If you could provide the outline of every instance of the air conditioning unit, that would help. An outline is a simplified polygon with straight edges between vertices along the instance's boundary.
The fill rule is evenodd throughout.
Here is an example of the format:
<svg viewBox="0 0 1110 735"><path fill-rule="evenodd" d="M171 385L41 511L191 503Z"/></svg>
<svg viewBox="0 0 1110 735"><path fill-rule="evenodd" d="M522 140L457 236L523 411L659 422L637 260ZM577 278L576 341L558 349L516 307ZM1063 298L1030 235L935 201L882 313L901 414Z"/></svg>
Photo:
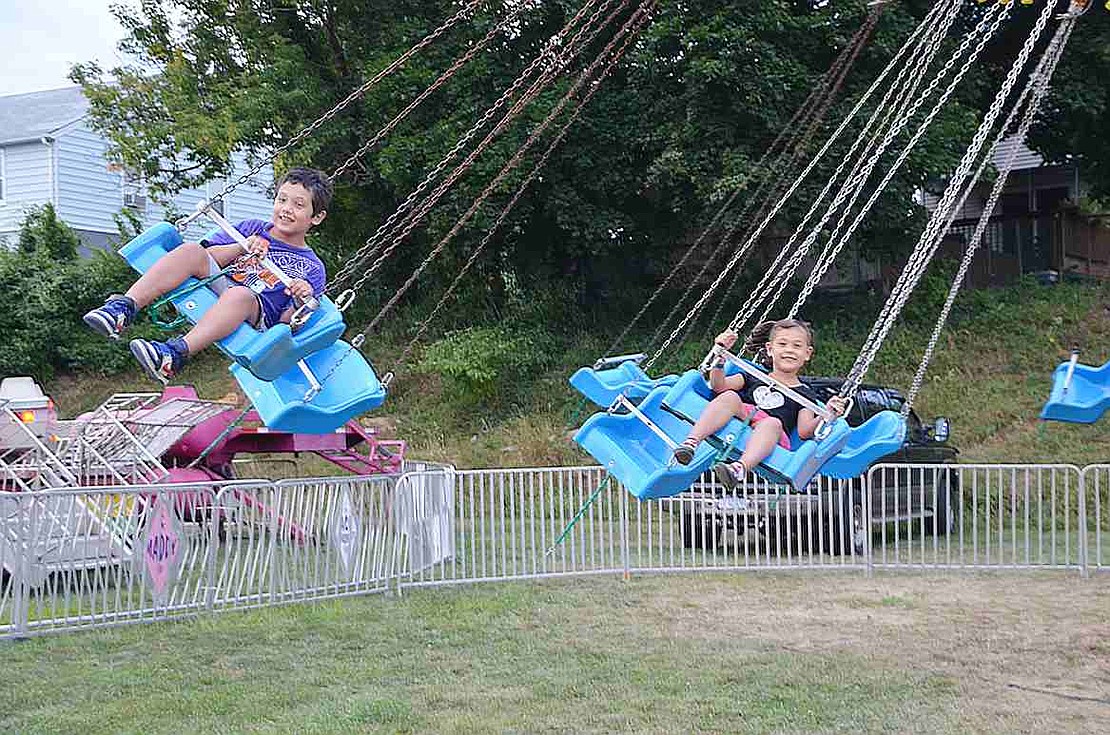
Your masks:
<svg viewBox="0 0 1110 735"><path fill-rule="evenodd" d="M145 210L147 202L146 194L131 192L123 193L123 205L126 207L141 210Z"/></svg>

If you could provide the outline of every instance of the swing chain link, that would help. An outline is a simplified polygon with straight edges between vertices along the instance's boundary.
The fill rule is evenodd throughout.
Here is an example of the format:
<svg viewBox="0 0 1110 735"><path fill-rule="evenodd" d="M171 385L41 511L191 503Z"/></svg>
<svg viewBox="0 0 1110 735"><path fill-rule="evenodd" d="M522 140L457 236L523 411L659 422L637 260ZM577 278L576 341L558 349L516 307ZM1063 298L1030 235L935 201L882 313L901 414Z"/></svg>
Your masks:
<svg viewBox="0 0 1110 735"><path fill-rule="evenodd" d="M978 155L1004 104L1052 15L1053 4L1047 3L1029 35L972 140L910 259L897 282L891 296L884 306L842 388L842 395L851 395L857 390L900 313L931 260L946 229L945 223L951 208ZM977 45L969 60L969 64L975 60L1001 23L1008 15L1010 6L1006 5Z"/></svg>
<svg viewBox="0 0 1110 735"><path fill-rule="evenodd" d="M919 34L935 20L932 14L936 8L927 17L915 30L879 75L856 103L834 132L763 219L751 234L752 240L757 240L769 224L832 147L837 139L844 133L850 122L882 85L890 73L898 64L904 54L912 45ZM734 267L739 259L735 254L691 311L675 328L667 339L644 365L645 370L650 369L691 320L694 312L700 309L719 287L729 271Z"/></svg>
<svg viewBox="0 0 1110 735"><path fill-rule="evenodd" d="M221 201L235 189L256 175L267 165L271 165L282 154L311 135L361 96L372 87L402 66L408 59L433 42L460 21L473 13L486 0L473 0L396 59L314 121L272 152L269 156L262 160L235 181L227 185L217 194L209 202Z"/></svg>
<svg viewBox="0 0 1110 735"><path fill-rule="evenodd" d="M589 0L566 25L550 39L543 50L457 142L398 207L348 260L333 281L332 288L348 282L360 264L381 250L387 234L400 228L398 220L412 209L416 201L444 171L449 164L508 102L541 65L549 55L556 53L557 42L581 19L596 0ZM359 291L367 280L384 265L385 261L401 241L394 236L390 246L381 251L377 258L353 286L354 290ZM409 218L422 217L435 201L432 202ZM605 7L614 0L607 0Z"/></svg>
<svg viewBox="0 0 1110 735"><path fill-rule="evenodd" d="M924 378L957 295L980 245L991 215L996 207L1016 159L1018 150L1015 146L1007 155L1002 165L998 166L998 173L975 229L969 240L963 257L906 396L901 411L902 417L907 417L924 383ZM964 201L987 164L991 161L1018 111L1031 91L1031 95L1014 138L1024 140L1048 91L1049 85L1074 26L1075 16L1065 16L1007 119L999 129L987 155L981 160L979 169L965 190ZM962 209L963 199L953 210L948 223L949 227L957 212Z"/></svg>

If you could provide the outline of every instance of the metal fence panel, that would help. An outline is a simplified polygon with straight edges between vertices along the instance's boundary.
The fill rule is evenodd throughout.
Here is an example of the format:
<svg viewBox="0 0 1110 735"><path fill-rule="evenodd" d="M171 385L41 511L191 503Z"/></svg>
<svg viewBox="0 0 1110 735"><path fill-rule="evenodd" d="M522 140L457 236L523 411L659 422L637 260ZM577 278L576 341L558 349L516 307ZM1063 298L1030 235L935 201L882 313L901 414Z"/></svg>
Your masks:
<svg viewBox="0 0 1110 735"><path fill-rule="evenodd" d="M216 500L219 542L213 561L210 608L239 608L385 591L396 574L397 538L391 506L396 478L382 477L324 478L284 481L259 487L223 489Z"/></svg>
<svg viewBox="0 0 1110 735"><path fill-rule="evenodd" d="M71 488L0 494L0 562L6 579L0 592L0 636L20 636L44 632L168 618L194 613L204 608L208 582L206 567L213 548L211 513L217 488L213 485L182 485L167 487L138 486L102 488Z"/></svg>
<svg viewBox="0 0 1110 735"><path fill-rule="evenodd" d="M873 466L868 475L872 546L870 559L875 567L966 568L1049 568L1084 569L1086 544L1083 481L1079 469L1071 465L914 465L890 464Z"/></svg>
<svg viewBox="0 0 1110 735"><path fill-rule="evenodd" d="M1085 494L1086 542L1088 567L1096 571L1110 571L1110 550L1107 546L1110 542L1110 464L1097 464L1088 466L1083 469L1083 482Z"/></svg>

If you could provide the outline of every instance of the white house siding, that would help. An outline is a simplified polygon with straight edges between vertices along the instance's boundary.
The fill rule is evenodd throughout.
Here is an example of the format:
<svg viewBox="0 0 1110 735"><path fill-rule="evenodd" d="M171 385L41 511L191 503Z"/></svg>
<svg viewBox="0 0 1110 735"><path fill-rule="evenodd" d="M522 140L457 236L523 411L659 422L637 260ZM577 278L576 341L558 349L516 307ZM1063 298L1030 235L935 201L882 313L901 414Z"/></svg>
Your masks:
<svg viewBox="0 0 1110 735"><path fill-rule="evenodd" d="M270 189L273 183L273 169L268 164L255 176L232 191L225 201L224 212L226 218L233 222L249 219L269 219L272 209L272 196ZM223 180L213 180L204 187L182 191L175 196L172 207L174 217L192 213L200 203L220 192L227 183ZM197 240L215 227L206 217L202 217L190 224L185 233L186 239ZM147 210L147 225L167 219L167 208L151 201ZM250 169L243 154L237 153L232 158L233 170L230 180L236 180Z"/></svg>
<svg viewBox="0 0 1110 735"><path fill-rule="evenodd" d="M109 169L106 154L108 146L106 141L88 128L84 121L66 129L56 140L56 173L57 211L62 220L79 232L90 245L102 247L117 238L118 226L114 217L120 210L122 203L122 174Z"/></svg>
<svg viewBox="0 0 1110 735"><path fill-rule="evenodd" d="M3 146L4 183L3 200L0 204L0 238L7 236L9 240L18 230L29 207L51 202L51 151L48 145L37 141L31 143Z"/></svg>

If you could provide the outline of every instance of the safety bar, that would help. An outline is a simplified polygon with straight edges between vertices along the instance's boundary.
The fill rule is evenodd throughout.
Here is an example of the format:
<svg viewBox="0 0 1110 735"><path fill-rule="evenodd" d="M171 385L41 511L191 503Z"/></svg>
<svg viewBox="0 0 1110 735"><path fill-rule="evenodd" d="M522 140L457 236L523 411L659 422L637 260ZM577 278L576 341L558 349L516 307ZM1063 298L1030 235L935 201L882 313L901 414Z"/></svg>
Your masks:
<svg viewBox="0 0 1110 735"><path fill-rule="evenodd" d="M714 349L714 354L722 357L750 376L765 384L773 385L785 395L803 407L812 411L826 423L835 421L837 417L832 411L803 396L792 388L751 365L718 344Z"/></svg>
<svg viewBox="0 0 1110 735"><path fill-rule="evenodd" d="M203 213L232 238L246 251L247 247L247 240L236 228L218 212L212 208L210 203L203 203ZM289 276L269 258L260 258L261 265L275 275L282 283L288 287L294 279ZM319 301L313 297L303 300L302 306L314 312L319 306ZM302 324L305 319L301 318Z"/></svg>

